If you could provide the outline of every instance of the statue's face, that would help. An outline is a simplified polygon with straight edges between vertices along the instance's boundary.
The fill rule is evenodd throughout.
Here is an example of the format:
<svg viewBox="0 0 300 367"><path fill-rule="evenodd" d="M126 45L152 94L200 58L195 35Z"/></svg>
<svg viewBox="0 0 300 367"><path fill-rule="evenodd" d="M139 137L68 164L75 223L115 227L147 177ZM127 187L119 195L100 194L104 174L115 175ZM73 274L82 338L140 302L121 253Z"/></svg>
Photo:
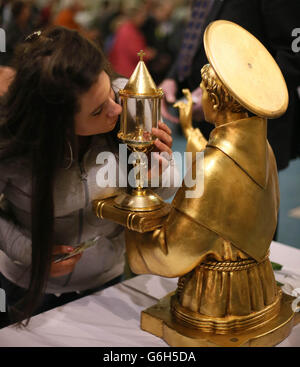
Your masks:
<svg viewBox="0 0 300 367"><path fill-rule="evenodd" d="M214 123L215 121L216 114L216 110L213 108L213 104L203 83L204 82L201 82L200 87L202 90L202 107L204 115L204 117L207 122Z"/></svg>

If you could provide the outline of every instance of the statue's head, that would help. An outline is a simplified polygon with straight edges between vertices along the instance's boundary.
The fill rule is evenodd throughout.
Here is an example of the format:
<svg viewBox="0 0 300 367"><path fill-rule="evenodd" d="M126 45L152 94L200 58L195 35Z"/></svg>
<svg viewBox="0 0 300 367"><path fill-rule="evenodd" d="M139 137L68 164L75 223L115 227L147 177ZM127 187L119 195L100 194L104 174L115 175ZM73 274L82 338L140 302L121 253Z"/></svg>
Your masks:
<svg viewBox="0 0 300 367"><path fill-rule="evenodd" d="M212 123L215 123L218 115L221 113L234 113L232 114L246 113L247 111L237 100L233 98L227 89L218 77L215 72L213 68L210 64L205 64L201 70L201 74L202 80L200 86L203 92L202 103L205 120Z"/></svg>

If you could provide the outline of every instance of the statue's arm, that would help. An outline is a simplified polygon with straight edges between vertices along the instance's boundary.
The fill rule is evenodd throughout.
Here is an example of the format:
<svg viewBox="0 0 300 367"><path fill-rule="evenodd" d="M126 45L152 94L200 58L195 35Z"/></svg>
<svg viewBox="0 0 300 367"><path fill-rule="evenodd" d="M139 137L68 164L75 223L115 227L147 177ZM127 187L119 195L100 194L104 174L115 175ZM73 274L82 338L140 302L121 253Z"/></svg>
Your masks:
<svg viewBox="0 0 300 367"><path fill-rule="evenodd" d="M192 116L193 102L191 92L187 89L183 89L182 91L185 96L187 100L186 102L180 101L173 106L179 108L180 121L182 129L187 141L186 151L194 153L203 151L206 147L207 141L201 132L199 128L194 128L192 125Z"/></svg>
<svg viewBox="0 0 300 367"><path fill-rule="evenodd" d="M133 272L137 274L154 274L169 277L178 277L192 270L204 257L209 249L218 239L217 235L194 221L189 217L174 208L172 208L170 213L162 228L151 232L141 233L136 232L126 229L126 247L129 264Z"/></svg>
<svg viewBox="0 0 300 367"><path fill-rule="evenodd" d="M193 128L193 132L190 134L188 140L187 138L186 152L192 152L194 155L194 153L203 151L206 148L207 142L206 138L204 137L199 128Z"/></svg>

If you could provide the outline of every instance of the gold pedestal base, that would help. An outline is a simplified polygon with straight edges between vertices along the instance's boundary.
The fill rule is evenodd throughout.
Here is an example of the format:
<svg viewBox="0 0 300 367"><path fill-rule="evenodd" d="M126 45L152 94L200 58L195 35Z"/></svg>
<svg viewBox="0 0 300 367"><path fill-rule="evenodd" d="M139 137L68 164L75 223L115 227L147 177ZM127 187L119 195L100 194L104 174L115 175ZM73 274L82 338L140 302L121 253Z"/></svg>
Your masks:
<svg viewBox="0 0 300 367"><path fill-rule="evenodd" d="M247 347L261 347L274 346L282 341L288 336L291 331L293 326L300 322L300 314L292 311L291 304L294 298L284 294L281 301L280 312L278 316L261 326L253 330L223 335L204 332L181 325L173 318L170 309L171 299L173 292L162 299L155 305L143 311L141 315L141 329L161 338L171 346L176 347L236 347L240 346Z"/></svg>
<svg viewBox="0 0 300 367"><path fill-rule="evenodd" d="M135 189L128 193L123 193L115 198L114 203L117 208L124 210L132 211L136 212L151 211L160 209L163 207L164 203L161 198L150 189Z"/></svg>

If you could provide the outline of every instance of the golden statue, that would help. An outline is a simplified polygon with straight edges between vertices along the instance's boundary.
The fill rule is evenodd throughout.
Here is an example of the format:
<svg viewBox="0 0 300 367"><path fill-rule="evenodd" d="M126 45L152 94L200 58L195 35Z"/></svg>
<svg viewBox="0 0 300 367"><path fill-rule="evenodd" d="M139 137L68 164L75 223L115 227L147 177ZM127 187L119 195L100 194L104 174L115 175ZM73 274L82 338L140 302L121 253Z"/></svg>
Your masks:
<svg viewBox="0 0 300 367"><path fill-rule="evenodd" d="M162 338L171 346L269 346L277 344L288 335L295 321L294 313L291 308L292 297L284 295L276 283L271 264L268 257L270 244L276 228L279 205L278 175L274 155L266 137L267 127L267 118L275 118L284 113L288 104L288 95L284 79L275 61L261 43L244 29L229 21L216 21L207 27L204 37L205 50L210 63L204 66L201 71L202 81L200 85L203 92L202 102L205 120L216 125L207 142L199 130L192 127L192 100L189 90L184 90L188 103L178 102L181 123L187 140L187 151L204 153L204 172L196 172L196 159L191 166L195 175L204 174L204 191L201 197L191 199L186 196L187 188L183 185L178 191L172 202L170 211L160 227L140 233L132 228L126 230L126 244L129 263L133 272L139 274L149 273L169 277L179 277L177 290L174 294L166 296L158 304L142 312L141 328ZM250 118L248 111L255 115Z"/></svg>

